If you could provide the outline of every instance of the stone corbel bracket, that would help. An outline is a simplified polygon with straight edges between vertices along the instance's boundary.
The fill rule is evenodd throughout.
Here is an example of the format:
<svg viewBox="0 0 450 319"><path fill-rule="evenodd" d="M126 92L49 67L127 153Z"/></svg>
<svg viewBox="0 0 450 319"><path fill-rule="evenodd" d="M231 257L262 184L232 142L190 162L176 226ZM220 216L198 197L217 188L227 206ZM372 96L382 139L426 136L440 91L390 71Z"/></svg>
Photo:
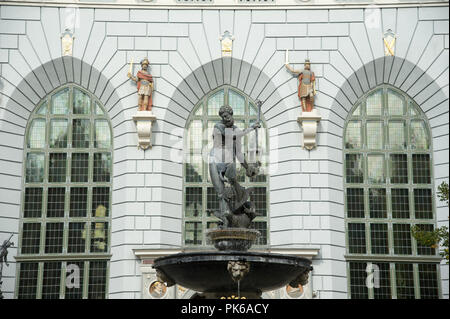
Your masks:
<svg viewBox="0 0 450 319"><path fill-rule="evenodd" d="M310 112L302 112L302 115L297 118L297 120L303 129L303 149L311 150L316 147L316 143L317 127L321 119L321 115L314 109Z"/></svg>
<svg viewBox="0 0 450 319"><path fill-rule="evenodd" d="M145 150L152 147L152 125L155 120L156 122L156 116L150 111L138 111L133 117L133 119L136 123L138 138L138 148Z"/></svg>

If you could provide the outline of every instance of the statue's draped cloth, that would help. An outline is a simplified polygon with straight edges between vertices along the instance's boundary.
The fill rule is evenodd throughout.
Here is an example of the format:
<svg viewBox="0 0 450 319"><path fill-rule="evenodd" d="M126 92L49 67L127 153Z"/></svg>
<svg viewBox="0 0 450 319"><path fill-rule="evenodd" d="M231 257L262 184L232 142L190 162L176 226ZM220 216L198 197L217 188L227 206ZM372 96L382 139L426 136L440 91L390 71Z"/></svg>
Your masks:
<svg viewBox="0 0 450 319"><path fill-rule="evenodd" d="M139 79L137 83L138 94L140 95L144 95L149 97L148 106L152 106L153 105L152 100L152 92L151 83L153 83L153 78L151 74L145 73L141 71L137 71L137 78Z"/></svg>
<svg viewBox="0 0 450 319"><path fill-rule="evenodd" d="M299 80L298 95L300 99L303 98L312 97L314 94L313 82L315 81L315 77L314 73L308 70L304 70L299 76Z"/></svg>

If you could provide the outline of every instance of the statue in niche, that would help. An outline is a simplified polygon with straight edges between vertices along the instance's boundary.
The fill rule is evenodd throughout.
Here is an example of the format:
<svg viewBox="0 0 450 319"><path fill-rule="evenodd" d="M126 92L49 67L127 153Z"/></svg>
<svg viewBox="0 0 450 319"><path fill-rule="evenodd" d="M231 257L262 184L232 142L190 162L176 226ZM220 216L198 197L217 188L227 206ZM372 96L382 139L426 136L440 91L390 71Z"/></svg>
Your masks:
<svg viewBox="0 0 450 319"><path fill-rule="evenodd" d="M138 97L138 103L139 111L151 111L153 104L152 100L153 90L153 79L152 75L148 71L149 65L149 61L146 57L140 62L141 66L141 70L137 72L136 76L133 76L132 73L133 59L130 63L130 68L128 74L127 74L130 79L137 83Z"/></svg>
<svg viewBox="0 0 450 319"><path fill-rule="evenodd" d="M294 76L298 77L299 82L298 89L298 96L301 102L302 112L312 112L314 105L314 96L316 95L315 84L315 74L311 70L310 60L306 59L304 65L304 70L302 71L293 69L289 64L288 57L288 53L286 50L286 61L285 66Z"/></svg>
<svg viewBox="0 0 450 319"><path fill-rule="evenodd" d="M260 127L260 119L249 128L243 131L234 125L233 112L231 106L225 105L220 108L219 115L223 120L215 124L213 132L213 147L210 152L209 169L211 180L219 199L219 210L211 212L222 221L219 227L226 228L232 227L241 228L248 228L253 220L256 216L255 205L248 200L254 188L243 188L237 181L238 177L236 171L236 159L240 162L248 177L253 177L259 174L259 170L261 163L257 160L253 163L248 163L241 151L242 147L241 140L243 136Z"/></svg>

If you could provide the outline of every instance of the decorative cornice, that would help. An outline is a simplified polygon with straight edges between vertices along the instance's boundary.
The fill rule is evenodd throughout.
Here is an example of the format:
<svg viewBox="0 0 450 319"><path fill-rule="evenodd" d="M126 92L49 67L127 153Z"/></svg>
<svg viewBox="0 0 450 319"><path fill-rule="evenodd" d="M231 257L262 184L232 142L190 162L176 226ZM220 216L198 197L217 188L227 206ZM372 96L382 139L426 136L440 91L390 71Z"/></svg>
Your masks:
<svg viewBox="0 0 450 319"><path fill-rule="evenodd" d="M135 0L52 0L10 0L0 1L0 5L35 6L66 7L71 6L83 8L110 8L151 9L209 9L258 10L293 9L302 9L306 10L313 9L344 8L397 7L418 7L441 6L449 6L449 0L440 0L420 1L408 0L404 1L398 0L293 0L255 1L225 0L199 1L155 0L141 0L138 2Z"/></svg>

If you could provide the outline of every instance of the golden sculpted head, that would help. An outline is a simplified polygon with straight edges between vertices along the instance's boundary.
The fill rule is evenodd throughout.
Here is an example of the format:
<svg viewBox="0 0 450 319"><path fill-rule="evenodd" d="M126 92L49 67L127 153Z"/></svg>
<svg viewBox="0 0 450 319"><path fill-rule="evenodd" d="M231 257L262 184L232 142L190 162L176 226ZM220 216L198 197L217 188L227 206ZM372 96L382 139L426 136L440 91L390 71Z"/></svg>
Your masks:
<svg viewBox="0 0 450 319"><path fill-rule="evenodd" d="M142 67L145 65L148 67L150 63L148 59L149 58L144 58L140 63Z"/></svg>
<svg viewBox="0 0 450 319"><path fill-rule="evenodd" d="M310 65L310 60L308 59L306 59L304 63L304 68L308 70L310 70L311 64Z"/></svg>

